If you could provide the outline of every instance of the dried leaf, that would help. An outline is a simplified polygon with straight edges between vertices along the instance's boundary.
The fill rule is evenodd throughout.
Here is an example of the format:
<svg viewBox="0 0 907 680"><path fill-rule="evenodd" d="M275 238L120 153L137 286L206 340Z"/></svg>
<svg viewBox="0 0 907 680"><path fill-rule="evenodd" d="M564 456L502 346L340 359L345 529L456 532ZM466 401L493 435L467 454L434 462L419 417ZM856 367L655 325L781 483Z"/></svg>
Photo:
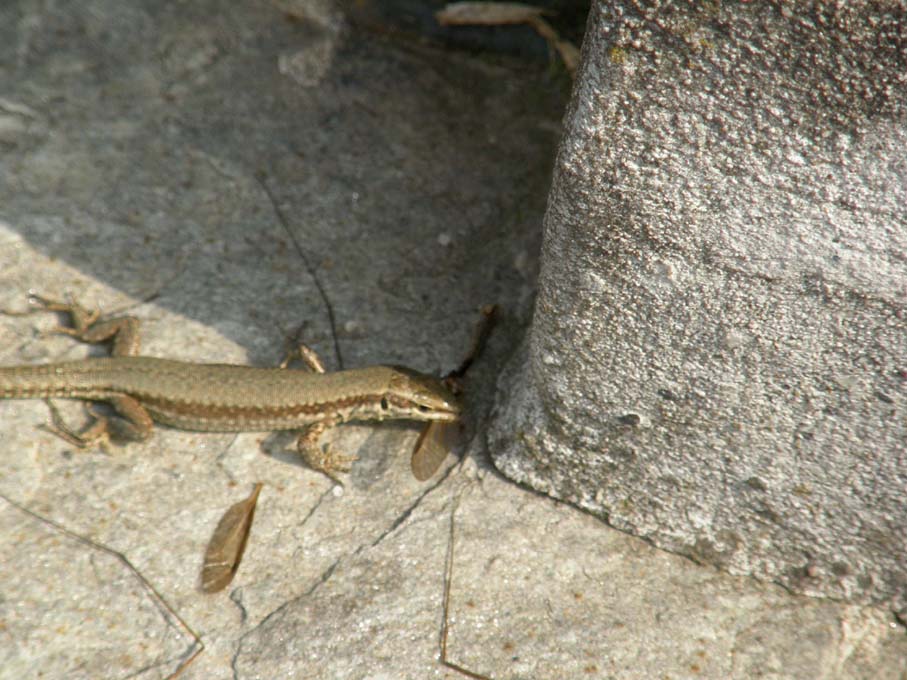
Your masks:
<svg viewBox="0 0 907 680"><path fill-rule="evenodd" d="M574 78L579 63L580 55L580 51L571 42L562 39L553 27L540 17L533 17L527 21L536 31L543 38L558 52L569 74Z"/></svg>
<svg viewBox="0 0 907 680"><path fill-rule="evenodd" d="M427 424L423 429L414 447L411 462L411 469L417 481L426 481L434 475L454 445L459 434L458 423L439 422L435 421Z"/></svg>
<svg viewBox="0 0 907 680"><path fill-rule="evenodd" d="M479 25L528 24L548 42L558 53L571 77L575 77L580 55L579 50L570 42L562 39L552 26L541 17L552 12L540 8L518 3L474 2L460 2L447 4L444 9L436 13L436 18L441 25Z"/></svg>
<svg viewBox="0 0 907 680"><path fill-rule="evenodd" d="M572 43L566 40L557 40L554 44L555 49L558 51L565 66L572 79L575 78L577 69L579 65L581 53L579 49Z"/></svg>
<svg viewBox="0 0 907 680"><path fill-rule="evenodd" d="M466 25L470 24L493 25L527 23L543 14L552 13L546 9L518 3L482 2L458 2L448 4L435 15L440 25Z"/></svg>
<svg viewBox="0 0 907 680"><path fill-rule="evenodd" d="M232 505L222 517L212 536L205 553L201 575L202 590L207 593L215 593L225 588L233 580L242 559L249 535L259 494L263 485L257 482L251 494L244 500Z"/></svg>

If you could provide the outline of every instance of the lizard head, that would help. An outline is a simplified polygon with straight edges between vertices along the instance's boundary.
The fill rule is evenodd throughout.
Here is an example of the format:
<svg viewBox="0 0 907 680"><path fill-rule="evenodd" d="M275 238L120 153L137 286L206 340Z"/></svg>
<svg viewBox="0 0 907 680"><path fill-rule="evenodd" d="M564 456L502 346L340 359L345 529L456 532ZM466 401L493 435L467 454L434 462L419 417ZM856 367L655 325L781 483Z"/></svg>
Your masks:
<svg viewBox="0 0 907 680"><path fill-rule="evenodd" d="M424 421L436 421L451 422L458 419L460 412L460 405L456 397L442 382L439 378L422 374L403 367L393 367L393 372L387 392L382 400L382 408L386 410L388 417L403 418Z"/></svg>

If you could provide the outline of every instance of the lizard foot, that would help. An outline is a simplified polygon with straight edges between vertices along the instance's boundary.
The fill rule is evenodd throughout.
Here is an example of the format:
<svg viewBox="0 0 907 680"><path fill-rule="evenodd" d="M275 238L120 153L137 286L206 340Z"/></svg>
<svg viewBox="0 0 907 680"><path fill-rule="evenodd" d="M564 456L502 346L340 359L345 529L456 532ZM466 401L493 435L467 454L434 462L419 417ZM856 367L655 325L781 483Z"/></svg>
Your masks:
<svg viewBox="0 0 907 680"><path fill-rule="evenodd" d="M322 447L316 445L314 446L300 447L300 453L307 464L313 469L321 472L339 484L343 484L339 474L349 472L352 464L359 458L354 455L347 455L338 453L329 446Z"/></svg>

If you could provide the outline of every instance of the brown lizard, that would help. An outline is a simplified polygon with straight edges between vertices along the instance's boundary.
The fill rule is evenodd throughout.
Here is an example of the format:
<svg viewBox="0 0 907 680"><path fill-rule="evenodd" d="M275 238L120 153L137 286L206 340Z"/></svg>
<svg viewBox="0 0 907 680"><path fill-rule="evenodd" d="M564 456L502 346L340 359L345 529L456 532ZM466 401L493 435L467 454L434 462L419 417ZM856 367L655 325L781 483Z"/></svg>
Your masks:
<svg viewBox="0 0 907 680"><path fill-rule="evenodd" d="M113 342L112 356L48 364L0 367L0 399L63 398L109 402L121 417L116 431L138 441L150 437L154 421L184 430L220 432L302 430L296 445L307 464L337 480L337 473L347 471L356 457L340 455L318 445L321 435L330 428L351 420L379 421L389 419L446 422L457 421L460 411L458 401L439 379L394 365L326 372L314 352L303 345L277 368L222 364L205 364L139 356L139 320L133 317L101 319L98 311L90 311L73 301L59 302L32 294L29 302L37 309L70 314L73 326L55 329L87 343ZM108 442L110 425L108 419L93 412L94 421L79 434L66 427L55 413L52 431L78 447ZM312 371L285 368L294 355L302 359Z"/></svg>

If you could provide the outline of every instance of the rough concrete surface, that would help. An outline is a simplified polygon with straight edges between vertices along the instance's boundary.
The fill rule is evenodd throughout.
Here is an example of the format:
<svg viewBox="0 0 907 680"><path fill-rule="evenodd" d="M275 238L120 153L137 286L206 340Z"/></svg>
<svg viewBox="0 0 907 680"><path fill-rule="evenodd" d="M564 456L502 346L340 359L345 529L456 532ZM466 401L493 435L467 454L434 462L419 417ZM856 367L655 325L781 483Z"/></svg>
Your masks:
<svg viewBox="0 0 907 680"><path fill-rule="evenodd" d="M567 85L556 68L506 58L488 60L359 29L328 3L94 1L85 4L21 1L0 6L0 308L22 308L27 290L63 295L141 318L144 354L188 359L275 364L297 329L332 368L390 361L440 373L460 361L481 303L500 302L503 318L468 383L472 429L490 403L496 371L514 346L531 310L541 223ZM151 439L105 452L79 451L42 429L49 411L40 401L0 402L0 494L44 518L123 555L202 639L206 648L180 676L188 679L307 678L462 678L438 663L447 558L452 552L448 652L451 661L494 678L814 678L904 678L907 640L886 611L793 596L778 587L719 573L615 531L595 518L506 482L490 469L476 441L459 467L453 456L439 475L424 485L412 479L406 458L417 431L408 425L346 426L332 436L335 447L361 456L342 489L299 463L290 435L186 433L159 427ZM193 640L152 598L126 563L0 500L0 678L166 678L191 653ZM258 482L265 483L243 565L226 592L205 596L198 584L203 551L220 515ZM35 363L101 353L64 337L41 335L58 321L51 315L0 318L0 364ZM81 404L60 402L65 419L85 418Z"/></svg>
<svg viewBox="0 0 907 680"><path fill-rule="evenodd" d="M546 220L538 298L528 343L502 382L501 403L489 443L496 464L507 476L607 518L610 524L702 562L782 583L796 592L887 604L907 615L907 81L907 3L765 3L653 5L597 2L591 13L581 69L557 162Z"/></svg>

